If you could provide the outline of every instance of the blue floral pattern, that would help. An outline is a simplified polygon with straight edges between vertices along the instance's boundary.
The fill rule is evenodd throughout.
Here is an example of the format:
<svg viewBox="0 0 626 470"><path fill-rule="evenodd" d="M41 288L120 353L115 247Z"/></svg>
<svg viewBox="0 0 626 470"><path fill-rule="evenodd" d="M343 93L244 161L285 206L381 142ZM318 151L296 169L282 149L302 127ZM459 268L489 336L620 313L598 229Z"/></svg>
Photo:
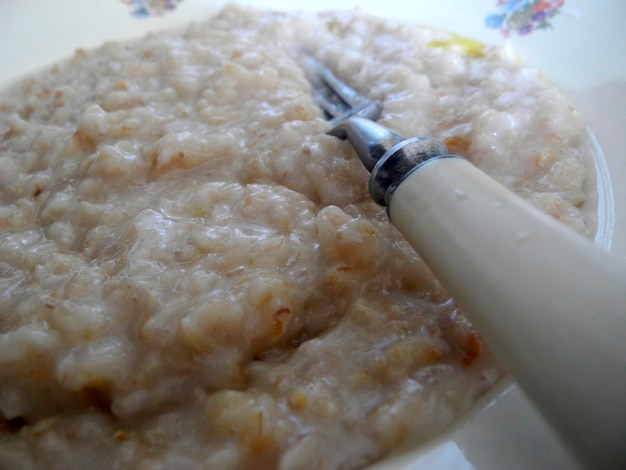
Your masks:
<svg viewBox="0 0 626 470"><path fill-rule="evenodd" d="M566 0L497 0L496 6L497 8L496 12L489 14L485 19L485 24L488 28L499 29L504 36L508 36L512 33L522 36L527 35L536 30L543 30L552 28L550 21L560 11Z"/></svg>
<svg viewBox="0 0 626 470"><path fill-rule="evenodd" d="M165 12L174 10L176 7L182 0L122 0L123 3L133 8L132 15L138 17L144 17L163 15Z"/></svg>

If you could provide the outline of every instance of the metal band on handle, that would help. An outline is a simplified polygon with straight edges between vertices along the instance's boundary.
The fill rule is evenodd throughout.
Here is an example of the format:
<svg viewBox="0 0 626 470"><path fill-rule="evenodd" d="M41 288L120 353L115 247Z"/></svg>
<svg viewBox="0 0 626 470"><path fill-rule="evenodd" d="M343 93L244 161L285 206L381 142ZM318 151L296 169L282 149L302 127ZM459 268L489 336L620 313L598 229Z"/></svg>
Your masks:
<svg viewBox="0 0 626 470"><path fill-rule="evenodd" d="M402 141L387 151L378 161L372 170L369 182L369 192L375 202L383 206L388 206L391 198L395 190L410 174L421 166L435 159L446 158L463 158L458 156L448 154L448 149L443 143L435 139L424 137L417 137Z"/></svg>

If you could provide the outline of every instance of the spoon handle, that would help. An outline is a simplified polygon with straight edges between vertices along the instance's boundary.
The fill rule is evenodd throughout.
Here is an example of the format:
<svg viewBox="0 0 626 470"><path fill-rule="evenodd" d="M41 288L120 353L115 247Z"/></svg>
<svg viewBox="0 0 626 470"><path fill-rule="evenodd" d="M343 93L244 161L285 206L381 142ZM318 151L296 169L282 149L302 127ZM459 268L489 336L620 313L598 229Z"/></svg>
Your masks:
<svg viewBox="0 0 626 470"><path fill-rule="evenodd" d="M594 468L625 468L626 404L626 266L616 261L594 244L523 200L463 158L439 158L427 162L408 175L387 199L390 219L416 250L467 315L516 380L583 462Z"/></svg>

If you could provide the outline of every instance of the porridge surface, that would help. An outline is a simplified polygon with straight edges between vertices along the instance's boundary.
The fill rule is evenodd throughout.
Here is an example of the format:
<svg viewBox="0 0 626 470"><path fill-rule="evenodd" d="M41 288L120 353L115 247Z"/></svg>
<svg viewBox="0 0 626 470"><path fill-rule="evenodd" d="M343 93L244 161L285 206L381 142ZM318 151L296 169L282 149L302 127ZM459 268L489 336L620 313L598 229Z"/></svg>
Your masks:
<svg viewBox="0 0 626 470"><path fill-rule="evenodd" d="M0 468L216 468L354 468L379 459L408 436L419 443L445 430L502 376L502 371L465 317L367 194L368 174L348 144L325 134L328 129L294 55L305 45L358 89L385 104L381 122L408 136L433 135L527 199L585 235L593 235L596 223L580 210L585 203L586 160L590 154L585 124L568 101L534 70L520 66L496 48L470 55L446 33L371 17L357 11L311 14L262 12L229 6L217 17L179 32L157 34L129 43L108 43L93 51L78 50L71 59L4 92L0 103Z"/></svg>

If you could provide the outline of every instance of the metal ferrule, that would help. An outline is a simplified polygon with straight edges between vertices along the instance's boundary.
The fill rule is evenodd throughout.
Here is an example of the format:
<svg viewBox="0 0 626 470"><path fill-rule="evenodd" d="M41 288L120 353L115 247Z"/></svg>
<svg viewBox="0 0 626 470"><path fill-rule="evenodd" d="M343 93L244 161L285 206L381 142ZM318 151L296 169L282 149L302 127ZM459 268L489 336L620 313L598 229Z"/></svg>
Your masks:
<svg viewBox="0 0 626 470"><path fill-rule="evenodd" d="M448 149L443 143L435 139L422 137L416 137L402 141L385 153L378 161L371 173L369 184L369 192L374 201L383 206L388 206L395 190L411 173L423 165L436 159L447 158L462 158L457 156L448 154Z"/></svg>
<svg viewBox="0 0 626 470"><path fill-rule="evenodd" d="M338 123L329 133L340 138L349 140L356 151L361 161L371 174L369 182L369 192L374 201L383 206L387 206L394 191L408 175L424 164L434 159L456 157L448 154L448 149L443 143L435 139L426 137L418 137L407 139L385 127L369 119L358 117L352 117Z"/></svg>

